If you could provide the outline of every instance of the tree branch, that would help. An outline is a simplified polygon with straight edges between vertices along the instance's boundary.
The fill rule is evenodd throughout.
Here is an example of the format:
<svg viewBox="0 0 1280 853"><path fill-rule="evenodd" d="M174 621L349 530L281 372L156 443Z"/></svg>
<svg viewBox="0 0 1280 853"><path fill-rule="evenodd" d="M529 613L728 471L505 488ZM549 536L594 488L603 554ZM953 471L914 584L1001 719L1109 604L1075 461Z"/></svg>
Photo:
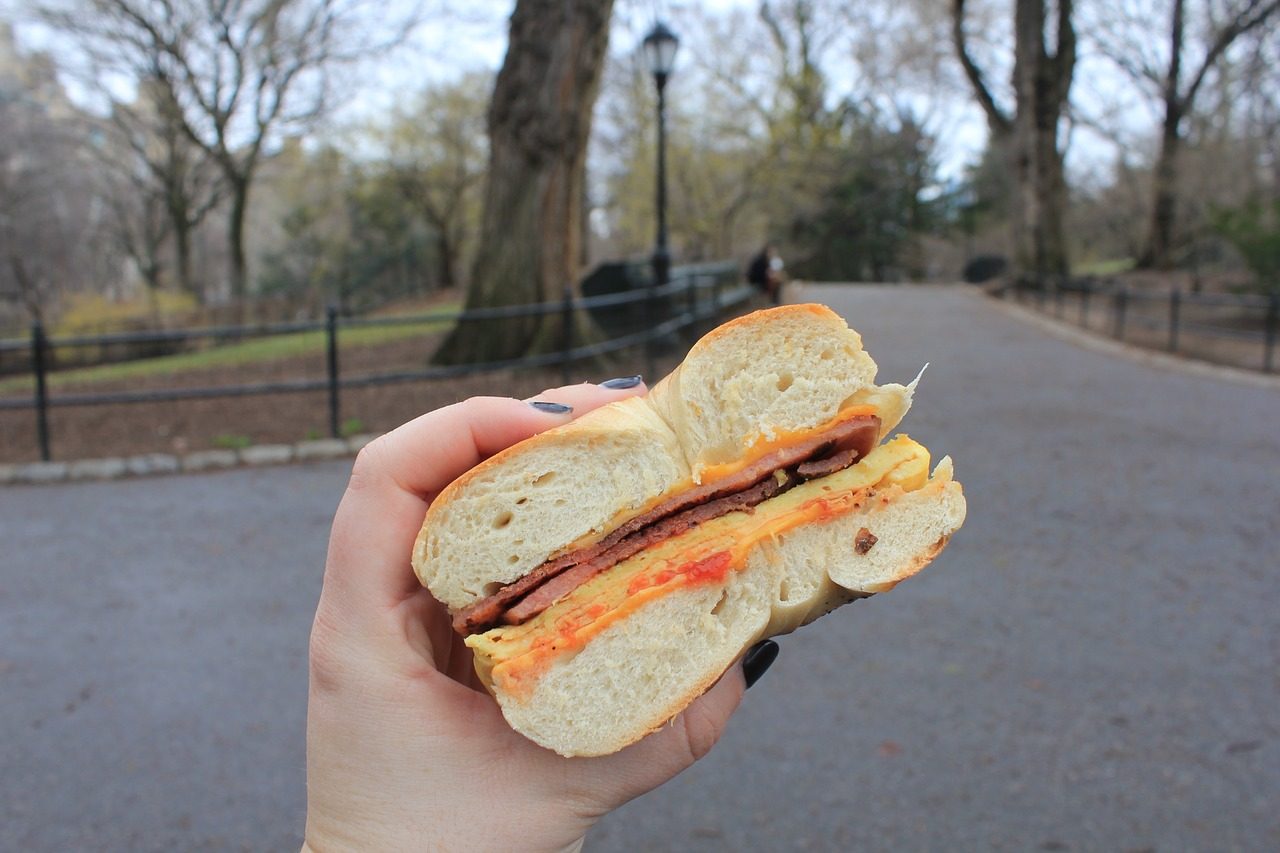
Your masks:
<svg viewBox="0 0 1280 853"><path fill-rule="evenodd" d="M1196 96L1208 72L1237 38L1262 25L1280 8L1280 0L1251 0L1226 26L1219 30L1211 46L1186 91L1177 98L1179 110L1184 114L1189 112Z"/></svg>
<svg viewBox="0 0 1280 853"><path fill-rule="evenodd" d="M977 99L987 117L989 125L995 131L1006 133L1012 129L1012 118L1002 111L996 103L985 81L983 73L973 60L968 50L967 39L964 28L965 6L966 0L953 0L952 13L952 33L959 60L973 88Z"/></svg>

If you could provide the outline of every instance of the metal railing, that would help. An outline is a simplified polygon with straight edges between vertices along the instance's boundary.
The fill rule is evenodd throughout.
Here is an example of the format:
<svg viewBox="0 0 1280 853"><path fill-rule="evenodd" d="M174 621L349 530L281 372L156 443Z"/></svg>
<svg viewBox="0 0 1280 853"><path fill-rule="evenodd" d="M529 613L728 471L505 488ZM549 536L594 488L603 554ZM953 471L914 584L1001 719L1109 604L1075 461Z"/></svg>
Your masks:
<svg viewBox="0 0 1280 853"><path fill-rule="evenodd" d="M1034 305L1038 309L1079 326L1109 333L1116 340L1138 343L1174 353L1186 351L1185 338L1187 333L1205 338L1258 344L1258 358L1254 364L1264 372L1274 372L1277 337L1280 332L1280 295L1212 294L1185 291L1179 288L1157 291L1131 288L1114 281L1089 278L1074 278L1039 282L1011 282L994 289L993 293L1001 298ZM1142 340L1134 340L1133 329L1147 331ZM1198 320L1192 313L1201 308ZM1098 322L1099 308L1103 318Z"/></svg>
<svg viewBox="0 0 1280 853"><path fill-rule="evenodd" d="M32 327L29 339L0 340L0 352L29 351L33 390L31 396L0 398L0 410L35 409L35 434L43 461L51 460L49 410L60 407L147 403L327 391L330 436L340 437L341 389L451 378L515 368L539 368L560 365L564 381L568 384L570 364L644 344L650 376L657 374L655 361L658 345L679 332L719 316L723 312L749 301L755 291L741 282L736 264L720 263L676 268L669 284L586 298L579 297L566 285L562 299L531 304L375 318L342 317L332 305L323 320L236 326L220 326L163 331L50 338L38 323ZM205 340L223 342L317 331L325 332L326 377L204 387L56 394L49 394L50 355L55 349L148 343L182 343ZM339 354L340 330L346 329L505 320L560 313L562 336L558 350L522 357L459 365L428 366L421 369L342 375ZM578 311L643 303L644 327L602 341L575 343L573 317Z"/></svg>

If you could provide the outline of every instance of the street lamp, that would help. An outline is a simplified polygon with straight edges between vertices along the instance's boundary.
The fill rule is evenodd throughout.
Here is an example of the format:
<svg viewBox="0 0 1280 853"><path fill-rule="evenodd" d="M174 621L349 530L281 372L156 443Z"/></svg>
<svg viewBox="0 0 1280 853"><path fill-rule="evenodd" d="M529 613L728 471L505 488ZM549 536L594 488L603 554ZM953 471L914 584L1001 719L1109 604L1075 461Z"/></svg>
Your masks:
<svg viewBox="0 0 1280 853"><path fill-rule="evenodd" d="M665 120L665 86L674 66L675 57L679 44L679 38L663 23L658 21L643 41L643 48L656 85L658 98L657 115L657 234L653 263L655 284L661 286L669 283L671 259L668 244L666 217L666 147Z"/></svg>

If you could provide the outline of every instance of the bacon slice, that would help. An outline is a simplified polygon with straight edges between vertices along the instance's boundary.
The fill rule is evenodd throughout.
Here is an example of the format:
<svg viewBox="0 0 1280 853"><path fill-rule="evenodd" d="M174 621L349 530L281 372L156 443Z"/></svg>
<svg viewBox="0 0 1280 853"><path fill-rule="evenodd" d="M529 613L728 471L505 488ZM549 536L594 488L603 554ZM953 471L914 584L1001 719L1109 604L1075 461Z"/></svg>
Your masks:
<svg viewBox="0 0 1280 853"><path fill-rule="evenodd" d="M712 483L705 483L674 496L626 522L594 544L549 559L524 576L455 614L453 622L454 629L464 636L486 630L502 623L517 624L531 618L596 574L654 544L712 518L755 505L807 479L826 475L847 467L870 451L879 435L880 417L864 415L847 419L796 444L767 454L729 477ZM777 471L787 471L785 481L772 477ZM793 474L786 470L802 463Z"/></svg>

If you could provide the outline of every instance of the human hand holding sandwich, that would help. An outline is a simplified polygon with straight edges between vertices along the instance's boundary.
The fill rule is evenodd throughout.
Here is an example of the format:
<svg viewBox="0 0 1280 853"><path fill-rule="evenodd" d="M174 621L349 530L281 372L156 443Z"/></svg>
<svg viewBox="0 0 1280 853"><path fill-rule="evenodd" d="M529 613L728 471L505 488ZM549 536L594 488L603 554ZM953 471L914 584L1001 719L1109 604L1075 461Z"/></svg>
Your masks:
<svg viewBox="0 0 1280 853"><path fill-rule="evenodd" d="M599 816L672 778L707 752L719 737L745 689L741 667L732 667L716 685L659 732L619 752L598 758L563 758L514 732L477 678L470 651L450 625L450 615L416 579L407 559L433 496L465 471L507 447L613 401L646 393L639 383L630 388L578 385L548 391L536 398L570 410L505 398L476 398L426 414L371 443L360 455L334 521L322 591L311 638L311 679L307 731L308 808L304 846L315 850L504 849L537 850L575 849Z"/></svg>
<svg viewBox="0 0 1280 853"><path fill-rule="evenodd" d="M760 640L797 629L852 601L887 592L931 562L963 522L967 506L949 456L932 465L928 448L893 430L910 407L916 385L882 384L857 332L823 305L793 305L746 315L707 333L650 394L636 380L557 389L532 402L479 398L426 415L379 440L361 454L336 519L311 648L307 842L319 849L561 849L575 847L598 816L671 778L711 749L748 684L738 659L757 675L772 657L749 650Z"/></svg>

